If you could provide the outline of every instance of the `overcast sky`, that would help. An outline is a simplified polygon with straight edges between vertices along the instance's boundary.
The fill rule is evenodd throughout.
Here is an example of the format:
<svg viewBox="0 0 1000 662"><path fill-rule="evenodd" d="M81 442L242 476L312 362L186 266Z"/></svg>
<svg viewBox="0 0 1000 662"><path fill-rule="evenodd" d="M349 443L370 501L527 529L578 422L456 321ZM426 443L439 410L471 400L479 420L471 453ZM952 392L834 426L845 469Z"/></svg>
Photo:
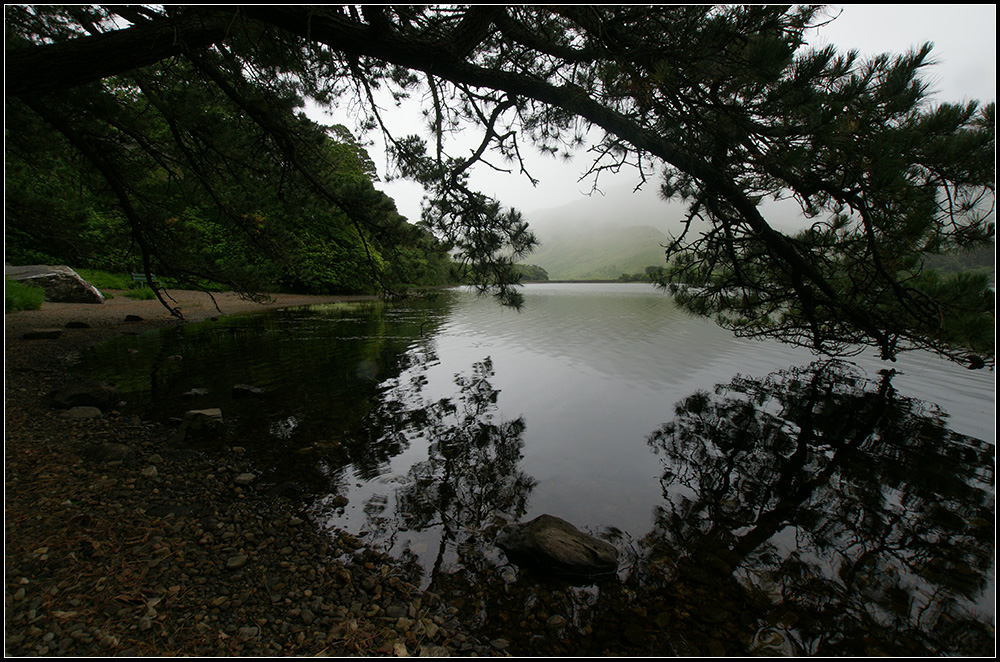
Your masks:
<svg viewBox="0 0 1000 662"><path fill-rule="evenodd" d="M901 53L930 41L934 46L932 57L938 63L927 71L927 78L932 84L932 102L954 102L966 100L996 101L996 5L927 5L910 4L904 5L833 5L828 8L832 15L842 10L838 18L816 32L810 43L821 46L833 43L841 51L855 49L864 57L886 52ZM472 176L472 184L484 193L498 196L503 204L514 206L525 212L554 207L578 200L590 189L589 184L576 182L587 163L584 153L567 163L531 153L530 168L540 183L535 189L522 177L478 169ZM378 186L396 200L400 212L414 223L420 216L421 188L410 182L383 182ZM368 148L382 175L386 161L376 145ZM420 117L415 117L410 128L396 126L398 134L413 133Z"/></svg>

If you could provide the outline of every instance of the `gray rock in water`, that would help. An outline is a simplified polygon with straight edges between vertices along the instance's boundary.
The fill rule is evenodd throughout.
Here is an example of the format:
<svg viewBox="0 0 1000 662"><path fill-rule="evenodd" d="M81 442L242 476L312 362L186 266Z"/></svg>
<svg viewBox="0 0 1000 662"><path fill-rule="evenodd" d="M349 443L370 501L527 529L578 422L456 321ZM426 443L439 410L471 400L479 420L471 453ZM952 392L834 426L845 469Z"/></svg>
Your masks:
<svg viewBox="0 0 1000 662"><path fill-rule="evenodd" d="M89 380L71 384L63 388L50 392L46 397L47 401L55 408L64 409L70 409L76 407L95 407L106 413L117 405L120 398L117 388L107 383Z"/></svg>
<svg viewBox="0 0 1000 662"><path fill-rule="evenodd" d="M233 386L232 393L234 398L257 397L261 397L266 393L262 388L246 384L238 384Z"/></svg>
<svg viewBox="0 0 1000 662"><path fill-rule="evenodd" d="M611 573L617 570L617 550L609 543L582 532L565 520L545 514L527 523L508 525L497 539L497 544L512 561L537 565L562 573L578 575L597 575Z"/></svg>
<svg viewBox="0 0 1000 662"><path fill-rule="evenodd" d="M217 408L210 408L206 409L185 411L183 429L187 433L203 433L216 434L225 432L225 424L221 409Z"/></svg>
<svg viewBox="0 0 1000 662"><path fill-rule="evenodd" d="M104 302L105 298L100 291L81 277L72 269L66 266L38 265L16 266L5 266L5 274L8 278L43 288L46 293L46 300L51 302L66 303L90 303L99 304Z"/></svg>

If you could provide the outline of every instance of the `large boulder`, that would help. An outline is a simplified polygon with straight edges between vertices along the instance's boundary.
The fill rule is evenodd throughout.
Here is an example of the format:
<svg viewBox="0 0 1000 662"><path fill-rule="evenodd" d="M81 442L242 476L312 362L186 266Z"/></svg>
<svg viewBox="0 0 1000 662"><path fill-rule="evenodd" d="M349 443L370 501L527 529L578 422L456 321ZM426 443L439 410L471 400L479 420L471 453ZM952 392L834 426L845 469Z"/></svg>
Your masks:
<svg viewBox="0 0 1000 662"><path fill-rule="evenodd" d="M617 550L609 543L582 532L568 522L555 516L544 514L527 523L508 525L497 539L497 544L513 562L531 564L562 573L577 575L598 575L612 573L617 570Z"/></svg>
<svg viewBox="0 0 1000 662"><path fill-rule="evenodd" d="M38 286L45 290L47 301L61 303L103 303L105 298L100 291L81 277L72 269L66 266L37 265L19 266L13 266L5 265L5 276L11 279Z"/></svg>

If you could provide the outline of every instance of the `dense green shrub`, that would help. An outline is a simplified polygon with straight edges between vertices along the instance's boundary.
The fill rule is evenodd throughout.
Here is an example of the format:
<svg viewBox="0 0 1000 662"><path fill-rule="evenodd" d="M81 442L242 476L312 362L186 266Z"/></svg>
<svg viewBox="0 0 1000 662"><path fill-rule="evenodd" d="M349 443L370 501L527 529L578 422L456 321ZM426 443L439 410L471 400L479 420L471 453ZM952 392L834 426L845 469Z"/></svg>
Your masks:
<svg viewBox="0 0 1000 662"><path fill-rule="evenodd" d="M11 280L5 277L5 312L25 310L36 310L40 308L45 298L45 293L42 288L18 281Z"/></svg>

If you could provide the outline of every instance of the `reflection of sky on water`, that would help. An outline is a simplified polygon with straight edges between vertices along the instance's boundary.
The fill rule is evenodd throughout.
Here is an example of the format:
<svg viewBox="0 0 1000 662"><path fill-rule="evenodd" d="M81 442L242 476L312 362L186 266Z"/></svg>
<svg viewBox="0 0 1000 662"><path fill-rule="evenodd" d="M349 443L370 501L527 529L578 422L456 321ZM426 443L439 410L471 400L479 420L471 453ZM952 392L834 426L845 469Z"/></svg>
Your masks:
<svg viewBox="0 0 1000 662"><path fill-rule="evenodd" d="M740 565L735 573L745 584L778 585L793 555L815 576L838 577L858 540L844 538L842 551L816 545L811 525L787 524L764 530L755 520L728 522L713 535L673 540L676 529L768 509L740 493L705 494L683 480L684 466L651 451L650 434L692 413L677 407L698 391L706 393L704 404L725 415L737 372L749 378L736 388L762 389L778 372L813 361L811 353L776 343L740 340L708 321L691 318L677 310L663 293L644 285L551 285L529 285L524 312L511 311L466 292L444 293L440 305L364 306L302 310L141 339L123 339L142 351L126 355L114 348L96 361L112 374L135 372L129 401L153 403L161 415L175 415L192 405L177 394L208 385L214 405L221 406L267 481L298 480L315 496L314 511L329 525L363 535L368 542L416 555L425 569L424 581L467 575L474 585L505 560L489 543L503 521L553 513L591 532L619 531L618 545L630 555L625 572L642 574L649 540L670 540L676 554L685 555L696 538L716 546L761 530L769 536L754 548L757 560ZM873 384L884 366L898 371L891 384L909 419L923 425L937 416L930 400L950 415L943 419L952 430L994 443L994 373L969 371L918 353L888 366L872 359L855 358ZM753 420L789 440L801 434L804 426L784 411L795 403L793 387L756 399ZM883 487L879 509L853 495L844 509L906 519L920 505L904 482ZM857 471L831 472L820 498L835 499L868 489L850 482L866 473L862 463ZM766 480L783 462L764 445L756 451L742 485ZM714 462L727 458L724 426L689 450ZM235 382L266 388L267 399L231 401L224 393ZM834 461L838 451L833 446L813 448L809 472ZM991 587L973 598L991 623L996 610ZM980 457L982 475L992 511L992 463ZM820 505L798 506L827 518L834 529L843 525ZM899 581L918 599L923 591L902 573ZM481 496L505 503L486 513ZM173 354L186 355L183 363L163 360ZM840 416L849 419L857 413L849 407ZM944 445L961 454L962 445Z"/></svg>

